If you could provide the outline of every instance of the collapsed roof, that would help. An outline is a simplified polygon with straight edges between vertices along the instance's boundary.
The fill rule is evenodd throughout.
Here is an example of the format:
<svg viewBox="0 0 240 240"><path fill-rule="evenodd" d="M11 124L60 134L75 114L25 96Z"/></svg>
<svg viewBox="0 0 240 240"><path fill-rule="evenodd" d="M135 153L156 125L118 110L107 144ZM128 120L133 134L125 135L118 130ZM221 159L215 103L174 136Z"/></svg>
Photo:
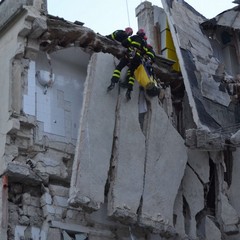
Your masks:
<svg viewBox="0 0 240 240"><path fill-rule="evenodd" d="M195 123L198 128L207 128L212 130L216 130L228 125L234 125L238 116L232 103L231 99L224 83L227 73L224 60L225 56L219 57L219 53L221 49L218 45L218 39L214 38L203 30L207 28L215 31L216 26L226 27L232 30L238 30L239 16L238 7L231 9L220 14L215 18L208 20L193 9L193 8L183 1L172 1L162 0L163 5L168 18L171 32L179 59L185 86L190 104L193 111L193 116ZM222 66L224 70L220 71Z"/></svg>

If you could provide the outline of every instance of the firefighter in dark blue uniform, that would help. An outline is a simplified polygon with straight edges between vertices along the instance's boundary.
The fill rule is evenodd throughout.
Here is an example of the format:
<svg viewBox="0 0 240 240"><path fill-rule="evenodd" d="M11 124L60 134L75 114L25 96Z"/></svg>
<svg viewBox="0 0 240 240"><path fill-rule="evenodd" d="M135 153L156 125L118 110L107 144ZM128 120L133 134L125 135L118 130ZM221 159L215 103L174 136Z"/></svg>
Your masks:
<svg viewBox="0 0 240 240"><path fill-rule="evenodd" d="M136 35L131 36L122 42L122 45L127 48L127 50L125 56L121 59L119 63L116 67L113 73L111 80L111 84L109 85L107 90L109 91L113 89L115 85L119 81L120 77L121 71L125 66L129 66L128 79L128 84L127 88L126 97L128 100L131 99L131 91L133 90L134 80L134 72L141 63L144 55L147 51L147 46L145 38L145 33L143 29L139 29Z"/></svg>
<svg viewBox="0 0 240 240"><path fill-rule="evenodd" d="M149 76L152 77L152 81L153 85L148 86L148 88L146 90L147 95L151 97L158 96L160 93L160 88L155 79L154 69L153 68L153 64L155 61L156 56L155 52L150 44L147 44L147 51L144 57L144 65Z"/></svg>
<svg viewBox="0 0 240 240"><path fill-rule="evenodd" d="M144 57L145 64L147 71L150 76L154 76L153 66L151 65L155 62L155 58L156 56L155 51L154 51L152 46L149 44L147 44L147 49L146 53Z"/></svg>
<svg viewBox="0 0 240 240"><path fill-rule="evenodd" d="M113 34L106 35L106 37L112 40L114 40L120 42L124 41L126 39L133 34L133 31L131 27L127 27L127 28L124 29L126 30L117 30L112 33Z"/></svg>

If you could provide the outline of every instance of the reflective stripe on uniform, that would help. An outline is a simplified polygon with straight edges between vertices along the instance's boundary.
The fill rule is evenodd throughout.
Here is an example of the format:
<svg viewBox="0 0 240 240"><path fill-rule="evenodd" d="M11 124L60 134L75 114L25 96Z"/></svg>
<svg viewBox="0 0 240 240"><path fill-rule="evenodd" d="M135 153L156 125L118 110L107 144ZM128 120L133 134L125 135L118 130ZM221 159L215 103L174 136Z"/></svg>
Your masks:
<svg viewBox="0 0 240 240"><path fill-rule="evenodd" d="M120 73L120 71L116 69L116 71L115 69L112 76L115 77L120 78L121 71Z"/></svg>
<svg viewBox="0 0 240 240"><path fill-rule="evenodd" d="M150 57L154 58L154 54L153 53L148 51L146 54L152 56Z"/></svg>
<svg viewBox="0 0 240 240"><path fill-rule="evenodd" d="M129 77L128 83L132 85L134 85L134 83L135 79L133 77Z"/></svg>
<svg viewBox="0 0 240 240"><path fill-rule="evenodd" d="M136 47L141 47L141 43L134 41L133 42L131 38L128 38L128 41L133 45L138 46Z"/></svg>

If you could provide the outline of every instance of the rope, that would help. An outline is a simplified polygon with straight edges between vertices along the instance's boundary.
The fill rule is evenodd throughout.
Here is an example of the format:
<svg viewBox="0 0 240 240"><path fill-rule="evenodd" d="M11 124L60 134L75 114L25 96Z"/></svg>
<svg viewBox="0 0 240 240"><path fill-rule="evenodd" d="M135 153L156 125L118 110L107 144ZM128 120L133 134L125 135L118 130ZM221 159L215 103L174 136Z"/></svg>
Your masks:
<svg viewBox="0 0 240 240"><path fill-rule="evenodd" d="M129 11L128 4L128 0L126 0L126 6L127 10L128 22L129 28L131 26L130 22Z"/></svg>

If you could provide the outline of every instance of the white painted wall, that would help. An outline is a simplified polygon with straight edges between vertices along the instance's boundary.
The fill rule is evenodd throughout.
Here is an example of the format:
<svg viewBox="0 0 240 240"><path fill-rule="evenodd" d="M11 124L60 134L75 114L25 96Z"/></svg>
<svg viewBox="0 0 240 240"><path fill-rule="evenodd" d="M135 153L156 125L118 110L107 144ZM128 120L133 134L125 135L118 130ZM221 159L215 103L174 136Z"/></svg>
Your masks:
<svg viewBox="0 0 240 240"><path fill-rule="evenodd" d="M56 52L50 56L51 60L50 65L46 53L40 53L35 63L31 61L28 72L28 81L26 94L24 96L24 104L23 108L25 113L35 116L38 121L43 122L43 129L44 133L62 137L66 140L76 140L79 124L79 120L82 103L84 84L87 72L87 67L89 60L89 54L82 52L80 48L68 48L70 49L61 50ZM41 83L35 75L38 70L43 75L50 78L51 70L53 74L53 82L49 87L41 85Z"/></svg>

